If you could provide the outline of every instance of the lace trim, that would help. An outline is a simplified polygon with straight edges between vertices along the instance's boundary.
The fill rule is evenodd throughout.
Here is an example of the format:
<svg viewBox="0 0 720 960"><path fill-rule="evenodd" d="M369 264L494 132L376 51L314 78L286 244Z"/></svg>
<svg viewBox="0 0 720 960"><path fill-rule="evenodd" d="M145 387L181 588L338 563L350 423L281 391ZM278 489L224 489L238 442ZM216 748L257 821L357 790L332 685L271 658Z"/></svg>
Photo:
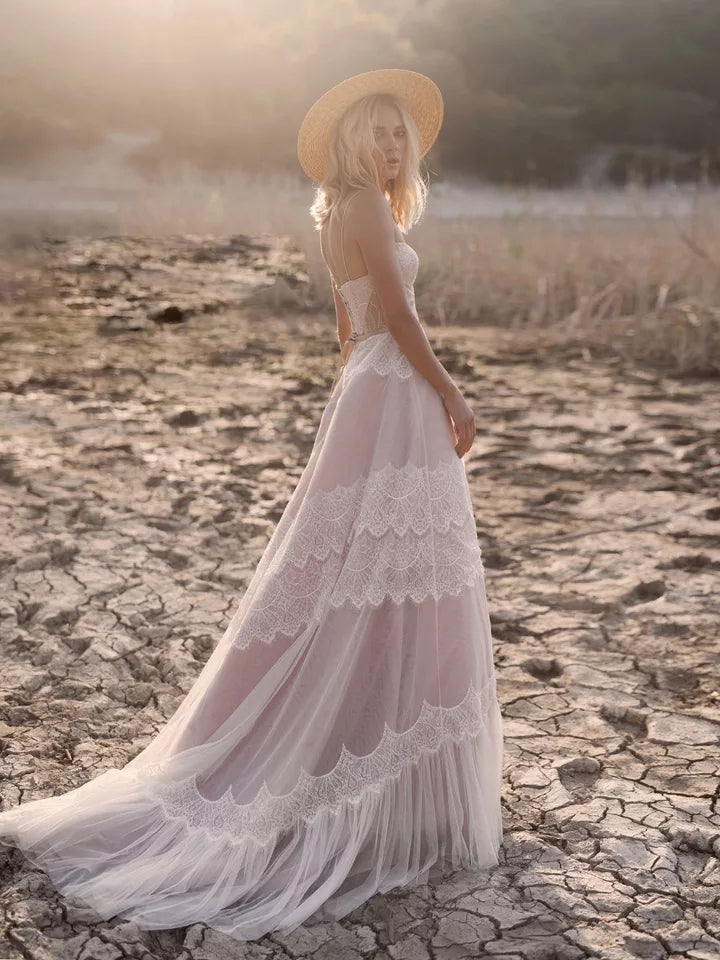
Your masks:
<svg viewBox="0 0 720 960"><path fill-rule="evenodd" d="M434 752L450 741L456 742L478 734L483 728L488 709L495 698L495 679L491 676L480 691L471 684L463 701L452 707L434 706L424 700L418 719L407 731L397 733L387 725L377 748L367 756L355 756L343 746L339 760L330 773L317 777L310 776L303 768L297 783L290 793L277 796L272 794L264 781L254 800L247 804L239 804L233 799L231 786L219 799L210 800L202 796L197 787L197 774L178 782L162 782L162 762L132 772L135 777L152 781L147 785L159 799L168 818L184 820L190 827L206 830L214 836L228 837L229 841L239 843L250 837L263 844L298 821L310 821L322 810L335 809L348 802L358 803L370 791L380 792L387 779L397 776L405 766L416 762L425 754Z"/></svg>
<svg viewBox="0 0 720 960"><path fill-rule="evenodd" d="M322 546L332 542L332 551L337 552L346 543L351 527L354 534L368 532L376 538L392 531L401 536L411 530L419 536L429 530L448 531L452 525L460 524L474 512L462 461L456 456L454 460L440 461L433 468L407 463L399 467L390 463L346 485L339 484L329 491L319 491L305 497L292 532L294 550L288 546L285 555L297 564L304 555L323 556Z"/></svg>
<svg viewBox="0 0 720 960"><path fill-rule="evenodd" d="M410 464L398 468L391 464L346 486L306 496L255 589L231 644L242 649L257 640L270 643L280 634L293 638L300 628L319 621L329 608L339 608L350 601L356 608L368 604L377 607L387 598L398 604L409 599L419 603L428 598L455 595L485 574L468 486L461 460L442 462L431 470Z"/></svg>
<svg viewBox="0 0 720 960"><path fill-rule="evenodd" d="M386 377L392 375L405 379L410 378L416 370L404 354L391 334L387 331L359 342L353 347L346 365L343 369L343 380L346 385L353 381L359 375L370 372Z"/></svg>
<svg viewBox="0 0 720 960"><path fill-rule="evenodd" d="M257 598L246 612L231 644L242 649L257 641L270 643L279 635L295 637L299 631L321 621L329 609L341 607L349 602L359 609L364 606L376 607L389 600L397 604L408 601L419 603L432 597L437 600L445 596L458 596L463 590L484 578L484 570L473 524L465 541L458 539L446 544L445 556L438 558L436 545L429 536L421 543L411 540L380 549L356 542L350 560L339 558L319 562L311 561L301 570L289 567L272 583L258 589Z"/></svg>

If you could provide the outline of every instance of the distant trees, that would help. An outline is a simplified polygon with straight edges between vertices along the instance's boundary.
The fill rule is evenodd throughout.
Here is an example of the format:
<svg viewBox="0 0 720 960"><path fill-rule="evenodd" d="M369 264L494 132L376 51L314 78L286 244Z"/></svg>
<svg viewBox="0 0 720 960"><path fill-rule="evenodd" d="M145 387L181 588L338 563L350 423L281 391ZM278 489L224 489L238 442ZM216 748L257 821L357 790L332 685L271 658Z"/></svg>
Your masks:
<svg viewBox="0 0 720 960"><path fill-rule="evenodd" d="M494 178L558 183L578 175L599 145L615 144L603 169L608 176L623 179L630 167L650 176L696 177L702 166L712 176L720 176L720 74L717 69L717 52L720 48L720 4L715 0L432 0L424 5L425 18L412 13L398 27L413 39L419 63L442 52L453 75L446 130L437 150L444 169L464 169Z"/></svg>
<svg viewBox="0 0 720 960"><path fill-rule="evenodd" d="M60 145L91 144L116 127L155 130L156 142L140 148L134 163L148 173L190 161L205 169L296 167L295 132L306 107L329 85L353 73L390 65L410 67L432 75L443 91L447 110L442 136L429 159L431 169L441 175L461 171L503 182L565 183L583 175L624 179L631 167L645 177L720 177L720 2L716 0L293 0L202 0L178 0L164 6L75 0L75 19L41 15L51 0L31 0L0 13L0 30L12 40L0 80L0 164L23 163Z"/></svg>

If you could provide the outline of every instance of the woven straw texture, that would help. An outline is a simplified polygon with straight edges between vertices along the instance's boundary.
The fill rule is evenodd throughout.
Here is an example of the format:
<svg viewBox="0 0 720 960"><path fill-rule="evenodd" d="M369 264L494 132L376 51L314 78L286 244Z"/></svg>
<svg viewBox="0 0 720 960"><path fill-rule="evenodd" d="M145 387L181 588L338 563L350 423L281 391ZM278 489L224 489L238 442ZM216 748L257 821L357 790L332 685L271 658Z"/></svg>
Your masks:
<svg viewBox="0 0 720 960"><path fill-rule="evenodd" d="M421 154L426 155L437 137L443 118L443 102L441 92L435 83L427 76L410 70L391 68L371 71L350 77L330 89L311 106L304 118L299 129L297 149L300 164L309 177L319 183L322 179L325 165L336 124L347 109L360 98L373 93L389 93L404 101L417 125Z"/></svg>

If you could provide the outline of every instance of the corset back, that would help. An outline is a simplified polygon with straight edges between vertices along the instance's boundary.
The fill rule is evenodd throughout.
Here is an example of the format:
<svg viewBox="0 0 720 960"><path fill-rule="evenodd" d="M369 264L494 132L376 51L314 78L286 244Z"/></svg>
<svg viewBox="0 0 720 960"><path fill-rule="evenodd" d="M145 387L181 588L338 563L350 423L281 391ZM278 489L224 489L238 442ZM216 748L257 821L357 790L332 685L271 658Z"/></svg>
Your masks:
<svg viewBox="0 0 720 960"><path fill-rule="evenodd" d="M387 321L369 273L357 278L350 279L339 285L334 284L347 310L351 323L353 333L368 334L387 329ZM418 268L418 258L414 249L404 242L395 242L401 273L411 308L415 311L414 283Z"/></svg>
<svg viewBox="0 0 720 960"><path fill-rule="evenodd" d="M351 325L353 335L368 335L388 329L387 320L371 278L367 273L357 277L350 277L344 247L344 217L341 213L339 235L335 237L335 243L330 242L330 251L325 251L322 232L320 236L321 252L335 289L345 305ZM417 254L411 246L402 240L395 240L395 247L401 274L411 309L415 312L414 284L418 270L419 262ZM342 263L342 274L338 268ZM338 279L342 275L344 279Z"/></svg>

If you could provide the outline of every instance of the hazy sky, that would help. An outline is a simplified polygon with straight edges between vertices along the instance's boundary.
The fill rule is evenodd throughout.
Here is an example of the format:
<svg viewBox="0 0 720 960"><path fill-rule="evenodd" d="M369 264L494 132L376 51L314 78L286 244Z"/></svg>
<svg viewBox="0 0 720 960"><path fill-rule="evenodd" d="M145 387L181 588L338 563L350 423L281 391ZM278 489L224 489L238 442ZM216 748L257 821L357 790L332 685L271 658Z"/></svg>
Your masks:
<svg viewBox="0 0 720 960"><path fill-rule="evenodd" d="M0 166L29 163L37 155L63 148L83 150L96 145L108 130L145 130L158 135L158 152L166 158L181 154L190 160L203 154L217 165L232 165L240 152L248 164L292 160L296 128L303 111L325 85L326 76L400 62L401 55L393 21L386 16L411 0L385 2L383 16L373 12L373 3L360 4L353 0L130 0L21 0L0 6ZM152 167L152 155L142 160Z"/></svg>

